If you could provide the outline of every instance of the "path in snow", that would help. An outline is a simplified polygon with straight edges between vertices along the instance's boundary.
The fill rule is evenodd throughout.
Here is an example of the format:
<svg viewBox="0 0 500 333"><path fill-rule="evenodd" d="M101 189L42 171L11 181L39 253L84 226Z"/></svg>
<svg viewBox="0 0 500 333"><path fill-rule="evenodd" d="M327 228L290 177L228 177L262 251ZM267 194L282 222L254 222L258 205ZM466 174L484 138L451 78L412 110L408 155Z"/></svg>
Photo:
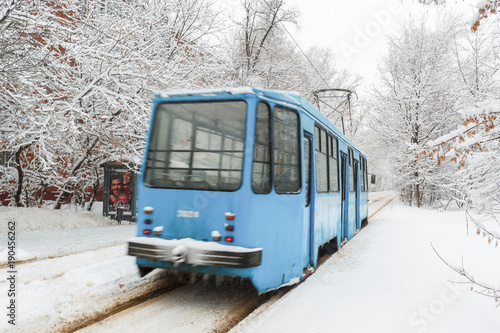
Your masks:
<svg viewBox="0 0 500 333"><path fill-rule="evenodd" d="M267 309L257 311L230 332L325 332L329 331L348 332L384 332L411 333L415 332L498 333L500 325L500 316L493 299L471 292L469 284L452 283L448 281L459 282L463 280L440 260L431 247L431 242L443 257L459 265L462 261L462 257L467 268L476 273L479 279L496 281L500 275L500 250L491 245L484 238L473 235L467 235L463 212L444 212L406 207L395 203L392 209L386 209L361 232L336 253L307 280Z"/></svg>

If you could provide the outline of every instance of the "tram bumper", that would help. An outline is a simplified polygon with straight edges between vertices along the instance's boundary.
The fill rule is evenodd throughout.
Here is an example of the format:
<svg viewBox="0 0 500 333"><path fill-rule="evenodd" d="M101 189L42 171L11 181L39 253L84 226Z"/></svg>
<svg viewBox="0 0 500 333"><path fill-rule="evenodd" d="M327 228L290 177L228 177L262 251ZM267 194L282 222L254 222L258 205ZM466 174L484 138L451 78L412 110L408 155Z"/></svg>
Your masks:
<svg viewBox="0 0 500 333"><path fill-rule="evenodd" d="M196 266L209 266L239 268L249 268L261 265L262 252L262 248L247 248L236 246L225 245L212 242L197 241L189 238L183 239L167 240L159 238L147 237L136 237L128 240L128 255L146 259L176 263L184 263Z"/></svg>

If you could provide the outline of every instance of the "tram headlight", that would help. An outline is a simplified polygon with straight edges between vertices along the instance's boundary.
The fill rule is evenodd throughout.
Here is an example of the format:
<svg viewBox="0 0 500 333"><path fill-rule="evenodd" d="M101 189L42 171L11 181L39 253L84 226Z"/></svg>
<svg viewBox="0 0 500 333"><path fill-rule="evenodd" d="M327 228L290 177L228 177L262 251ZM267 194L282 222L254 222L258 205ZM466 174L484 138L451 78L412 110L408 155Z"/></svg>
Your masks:
<svg viewBox="0 0 500 333"><path fill-rule="evenodd" d="M162 226L158 226L154 228L153 229L153 233L158 236L160 236L162 233L164 229L164 227Z"/></svg>
<svg viewBox="0 0 500 333"><path fill-rule="evenodd" d="M220 232L216 230L215 230L211 232L211 236L214 241L220 241L222 236Z"/></svg>

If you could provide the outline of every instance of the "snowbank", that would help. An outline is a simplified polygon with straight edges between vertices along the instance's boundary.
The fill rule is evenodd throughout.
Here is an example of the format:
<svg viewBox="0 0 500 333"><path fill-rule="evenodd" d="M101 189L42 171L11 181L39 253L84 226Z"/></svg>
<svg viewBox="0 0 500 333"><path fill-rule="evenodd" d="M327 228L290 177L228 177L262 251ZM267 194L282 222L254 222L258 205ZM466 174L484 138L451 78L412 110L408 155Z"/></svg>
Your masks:
<svg viewBox="0 0 500 333"><path fill-rule="evenodd" d="M0 234L7 234L8 228L8 222L16 221L15 229L17 233L27 232L41 230L55 230L75 228L113 225L117 222L99 215L97 210L90 212L65 209L57 210L42 208L28 208L6 207L0 207Z"/></svg>

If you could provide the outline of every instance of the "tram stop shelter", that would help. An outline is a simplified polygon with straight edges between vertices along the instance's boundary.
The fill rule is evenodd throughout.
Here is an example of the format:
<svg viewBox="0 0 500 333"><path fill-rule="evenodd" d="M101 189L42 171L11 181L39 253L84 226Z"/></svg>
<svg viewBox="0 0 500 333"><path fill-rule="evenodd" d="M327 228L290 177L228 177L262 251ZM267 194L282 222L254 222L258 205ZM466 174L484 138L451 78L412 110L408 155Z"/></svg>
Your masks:
<svg viewBox="0 0 500 333"><path fill-rule="evenodd" d="M103 216L120 221L130 221L135 222L136 212L137 174L123 163L119 162L109 162L101 164L104 169L103 208Z"/></svg>

